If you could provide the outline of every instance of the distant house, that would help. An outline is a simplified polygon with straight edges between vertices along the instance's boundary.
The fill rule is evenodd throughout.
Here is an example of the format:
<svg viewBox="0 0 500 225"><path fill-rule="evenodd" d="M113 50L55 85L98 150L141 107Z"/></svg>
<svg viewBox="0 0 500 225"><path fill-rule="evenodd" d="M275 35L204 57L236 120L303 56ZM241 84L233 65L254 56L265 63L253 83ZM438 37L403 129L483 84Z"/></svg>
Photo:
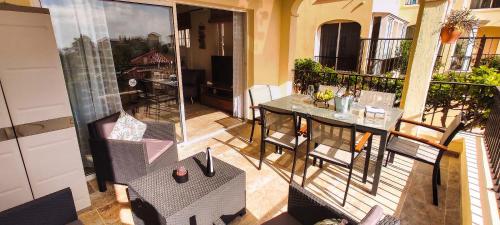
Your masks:
<svg viewBox="0 0 500 225"><path fill-rule="evenodd" d="M161 53L156 50L152 50L142 55L138 56L134 58L130 61L132 65L140 66L153 65L164 65L171 64L176 61L174 56L166 55Z"/></svg>
<svg viewBox="0 0 500 225"><path fill-rule="evenodd" d="M131 60L130 64L134 66L130 69L123 72L122 78L127 80L133 78L138 79L151 78L158 79L167 78L171 74L175 73L175 56L166 55L156 50L151 50L151 51L136 57Z"/></svg>

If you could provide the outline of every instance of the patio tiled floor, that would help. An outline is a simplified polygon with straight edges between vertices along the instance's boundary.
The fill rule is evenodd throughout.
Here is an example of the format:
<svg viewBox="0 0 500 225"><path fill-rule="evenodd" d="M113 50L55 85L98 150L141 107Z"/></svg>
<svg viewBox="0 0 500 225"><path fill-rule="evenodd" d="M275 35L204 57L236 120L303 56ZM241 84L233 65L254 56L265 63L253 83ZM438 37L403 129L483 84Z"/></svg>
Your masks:
<svg viewBox="0 0 500 225"><path fill-rule="evenodd" d="M340 204L345 188L346 170L326 164L322 170L315 167L309 169L306 188L357 219L361 219L375 203L383 207L385 213L394 215L402 219L402 224L460 224L459 179L459 159L452 156L445 156L442 161L442 184L439 189L440 197L439 207L432 205L431 175L432 171L431 166L396 156L395 162L382 169L382 177L377 196L372 196L367 192L371 187L371 178L366 185L361 182L361 167L363 159L360 160L354 174L346 206L342 208ZM249 145L246 141L248 137L250 126L245 125L222 133L210 139L183 147L179 151L181 158L186 158L210 146L214 149L215 156L246 171L247 175L247 213L244 217L236 219L232 224L259 224L272 217L286 211L288 188L288 182L291 166L292 155L285 151L282 155L274 154L274 147L269 145L266 152L267 157L262 170L257 170L259 149L259 131L256 132L256 141ZM126 201L124 187L115 185L116 193L111 186L106 193L98 193L95 181L90 181L89 186L93 206L79 213L79 217L86 224L132 224L129 205ZM301 148L294 182L302 182L303 162L306 148ZM374 163L370 167L372 172Z"/></svg>

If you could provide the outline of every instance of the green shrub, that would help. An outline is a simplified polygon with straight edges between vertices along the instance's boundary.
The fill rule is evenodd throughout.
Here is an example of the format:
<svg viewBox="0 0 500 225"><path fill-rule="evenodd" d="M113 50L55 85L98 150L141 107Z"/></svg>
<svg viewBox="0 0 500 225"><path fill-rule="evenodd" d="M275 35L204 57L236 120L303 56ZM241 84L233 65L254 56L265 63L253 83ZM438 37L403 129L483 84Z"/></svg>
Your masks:
<svg viewBox="0 0 500 225"><path fill-rule="evenodd" d="M308 58L303 58L305 59L297 59L295 60L294 69L297 70L302 70L312 72L320 72L322 69L322 65L312 59Z"/></svg>
<svg viewBox="0 0 500 225"><path fill-rule="evenodd" d="M495 68L497 71L498 73L500 70L500 56L493 56L495 57L490 57L481 59L481 65L485 65L491 68Z"/></svg>
<svg viewBox="0 0 500 225"><path fill-rule="evenodd" d="M472 83L484 84L489 85L500 86L500 75L499 71L495 68L491 68L484 65L479 67L473 68L472 73L469 79Z"/></svg>

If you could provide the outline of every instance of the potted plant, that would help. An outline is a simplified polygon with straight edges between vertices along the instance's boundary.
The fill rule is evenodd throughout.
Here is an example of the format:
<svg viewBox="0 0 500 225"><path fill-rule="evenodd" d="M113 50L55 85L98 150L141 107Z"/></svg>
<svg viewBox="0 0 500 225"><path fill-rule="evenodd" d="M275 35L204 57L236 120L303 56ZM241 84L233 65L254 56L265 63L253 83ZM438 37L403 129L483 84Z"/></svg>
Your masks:
<svg viewBox="0 0 500 225"><path fill-rule="evenodd" d="M471 14L471 10L453 10L450 14L445 21L442 26L440 35L442 43L450 44L451 43L455 43L463 32L469 33L474 27L478 25L478 20L475 16Z"/></svg>

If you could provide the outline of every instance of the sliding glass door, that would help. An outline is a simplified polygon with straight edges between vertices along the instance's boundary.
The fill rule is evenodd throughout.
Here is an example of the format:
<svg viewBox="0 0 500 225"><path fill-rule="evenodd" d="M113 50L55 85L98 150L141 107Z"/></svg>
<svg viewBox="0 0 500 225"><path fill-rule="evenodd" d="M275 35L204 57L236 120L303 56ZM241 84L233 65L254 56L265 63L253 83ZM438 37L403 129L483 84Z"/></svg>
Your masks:
<svg viewBox="0 0 500 225"><path fill-rule="evenodd" d="M49 9L56 37L75 120L77 126L81 151L84 164L90 171L92 167L92 161L88 144L88 134L87 127L88 123L124 109L140 120L164 121L176 124L177 140L183 142L183 128L181 110L183 103L179 82L178 60L174 20L174 10L172 6L166 5L152 5L132 3L120 1L85 0L41 0L42 6Z"/></svg>

